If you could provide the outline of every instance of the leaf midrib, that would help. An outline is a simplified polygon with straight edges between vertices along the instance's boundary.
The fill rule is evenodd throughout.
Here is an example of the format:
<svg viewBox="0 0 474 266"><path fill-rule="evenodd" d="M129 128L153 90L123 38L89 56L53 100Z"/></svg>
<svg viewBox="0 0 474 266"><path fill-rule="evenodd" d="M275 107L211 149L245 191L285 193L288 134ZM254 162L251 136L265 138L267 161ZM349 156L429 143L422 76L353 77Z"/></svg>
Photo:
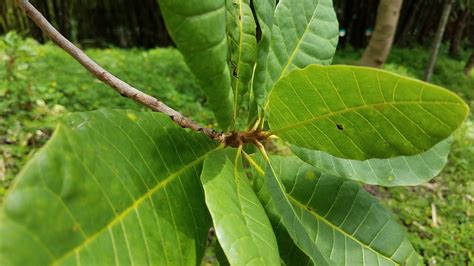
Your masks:
<svg viewBox="0 0 474 266"><path fill-rule="evenodd" d="M241 188L239 184L241 182L245 182L240 180L240 176L238 172L239 159L241 159L241 152L243 148L242 146L239 146L233 164L234 176L234 180L236 188L237 198L238 196L238 203L240 211L249 234L251 236L250 238L253 244L257 249L260 255L265 253L260 250L260 246L255 242L255 236L248 223L248 218L243 208L243 199L241 191ZM259 257L255 259L259 259L262 263L262 264L266 264L263 258L264 257L259 256Z"/></svg>
<svg viewBox="0 0 474 266"><path fill-rule="evenodd" d="M133 202L133 204L119 214L113 219L105 226L101 229L92 235L88 237L78 246L72 249L68 252L51 263L54 265L56 265L61 261L68 257L72 254L80 250L99 236L106 230L114 225L120 221L128 215L132 211L138 208L141 204L144 201L153 194L159 190L164 187L185 172L191 168L197 165L201 162L206 159L209 154L217 150L222 149L220 146L212 150L199 157L179 170L171 174L162 181L158 183L146 193L142 196Z"/></svg>
<svg viewBox="0 0 474 266"><path fill-rule="evenodd" d="M347 108L339 111L334 112L330 112L322 115L312 117L312 118L299 122L290 125L276 130L271 130L271 135L277 135L278 133L282 133L286 131L318 121L338 115L356 111L363 109L369 108L382 107L401 105L412 105L410 104L419 105L424 104L429 105L427 104L438 105L463 105L463 103L452 102L434 101L425 102L421 101L391 101L389 102L379 103L363 105Z"/></svg>
<svg viewBox="0 0 474 266"><path fill-rule="evenodd" d="M312 210L308 210L308 206L305 205L300 202L294 198L294 197L287 193L285 193L290 200L292 201L301 208L306 211L313 215L317 219L321 220L322 221L335 230L339 231L339 232L357 243L363 247L368 249L382 257L396 264L396 265L400 265L399 263L390 258L364 243L354 237L348 233L344 231L339 227L329 221Z"/></svg>

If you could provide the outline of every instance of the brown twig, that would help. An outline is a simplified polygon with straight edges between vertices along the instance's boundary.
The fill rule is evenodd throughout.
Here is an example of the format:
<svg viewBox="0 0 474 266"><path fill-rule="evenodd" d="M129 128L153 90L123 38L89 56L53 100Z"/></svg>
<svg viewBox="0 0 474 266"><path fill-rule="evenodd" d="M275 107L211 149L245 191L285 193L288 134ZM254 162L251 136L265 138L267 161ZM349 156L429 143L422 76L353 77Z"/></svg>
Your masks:
<svg viewBox="0 0 474 266"><path fill-rule="evenodd" d="M43 32L47 34L51 39L55 43L59 46L87 69L91 73L100 80L111 87L123 96L131 99L149 108L154 111L163 113L167 115L176 123L182 127L202 132L210 138L223 142L225 137L223 133L218 133L211 129L201 126L192 120L184 116L179 112L173 109L157 99L137 89L113 75L106 70L94 61L81 50L64 37L60 32L56 30L40 12L27 0L16 0L19 6Z"/></svg>

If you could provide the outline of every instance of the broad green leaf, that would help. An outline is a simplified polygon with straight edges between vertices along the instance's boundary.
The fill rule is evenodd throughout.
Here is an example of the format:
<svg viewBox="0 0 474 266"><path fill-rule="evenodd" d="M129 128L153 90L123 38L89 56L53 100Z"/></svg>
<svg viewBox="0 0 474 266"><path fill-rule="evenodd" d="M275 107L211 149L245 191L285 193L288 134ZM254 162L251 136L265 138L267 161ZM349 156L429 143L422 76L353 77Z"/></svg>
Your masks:
<svg viewBox="0 0 474 266"><path fill-rule="evenodd" d="M456 94L437 86L376 69L350 66L322 66L314 65L302 70L296 70L279 81L269 97L269 123L272 133L290 143L304 148L323 151L337 157L359 160L378 158L382 159L400 156L409 156L425 152L439 142L449 137L468 115L468 107Z"/></svg>
<svg viewBox="0 0 474 266"><path fill-rule="evenodd" d="M279 260L278 248L273 230L266 213L252 189L248 180L241 161L241 151L236 149L226 149L213 152L205 161L201 178L205 193L206 203L213 219L217 237L222 248L231 265L279 265Z"/></svg>
<svg viewBox="0 0 474 266"><path fill-rule="evenodd" d="M269 198L274 205L266 209L270 217L278 217L279 221L284 225L294 242L303 252L309 256L314 265L333 265L328 256L324 256L317 245L312 240L310 235L309 228L305 227L301 218L298 210L294 208L292 203L286 195L285 188L278 175L278 173L273 166L273 161L268 161L268 167L260 168L255 172L261 175L265 175L266 185L266 189L264 192L268 191ZM264 199L261 202L266 206L269 202ZM253 164L256 169L259 165ZM276 214L272 214L272 209Z"/></svg>
<svg viewBox="0 0 474 266"><path fill-rule="evenodd" d="M252 180L253 188L266 211L272 225L277 241L281 260L287 265L312 265L312 260L302 251L299 248L295 243L282 223L282 220L278 214L278 211L273 203L267 187L266 180L263 176L264 172L259 173L252 167L249 176ZM267 168L266 163L261 156L255 156L255 154L251 156L258 168L265 169Z"/></svg>
<svg viewBox="0 0 474 266"><path fill-rule="evenodd" d="M48 265L52 264L95 265L195 265L200 262L203 255L211 220L206 209L203 192L200 188L199 175L203 161L217 145L202 135L186 131L175 124L165 115L154 113L142 113L127 111L102 110L94 112L72 114L68 116L65 122L61 122L53 136L42 150L30 161L17 178L0 211L0 260L7 265Z"/></svg>
<svg viewBox="0 0 474 266"><path fill-rule="evenodd" d="M333 7L332 0L280 0L277 5L273 22L271 41L270 48L267 60L266 73L267 76L265 85L260 87L255 88L257 95L258 102L262 107L267 94L278 80L294 69L306 67L311 64L318 64L327 65L331 64L337 45L339 31L336 15Z"/></svg>
<svg viewBox="0 0 474 266"><path fill-rule="evenodd" d="M401 156L388 159L372 159L361 161L344 159L332 156L324 152L302 148L292 145L291 148L295 154L302 160L318 169L321 172L349 179L360 181L367 184L387 186L396 186L417 185L425 183L439 174L446 164L451 147L452 141L452 137L439 143L426 152L417 155L409 156Z"/></svg>
<svg viewBox="0 0 474 266"><path fill-rule="evenodd" d="M232 75L232 85L234 97L233 106L234 121L237 120L237 116L244 96L248 91L253 72L257 54L256 25L250 5L250 0L229 0L226 2L228 15L227 20L229 36L230 64Z"/></svg>
<svg viewBox="0 0 474 266"><path fill-rule="evenodd" d="M192 72L200 82L203 90L208 98L209 105L221 127L226 130L232 123L233 97L229 67L227 63L228 51L226 20L226 9L225 0L158 0L168 31L173 39L178 48L183 55Z"/></svg>
<svg viewBox="0 0 474 266"><path fill-rule="evenodd" d="M329 257L334 264L339 265L416 265L419 258L409 241L403 228L393 220L393 215L387 211L368 193L354 181L319 173L315 168L301 161L295 157L285 157L273 156L271 160L272 170L278 177L284 185L284 194L297 215L296 219L300 220L309 236L325 257ZM304 262L304 258L296 258L291 250L291 243L275 230L282 255L288 254L293 256L285 256L286 260ZM272 178L267 177L269 192L260 191L258 195L268 199L265 206L275 205L278 210L280 201L274 197L271 188ZM295 228L284 224L290 235ZM266 209L272 211L276 207L271 207ZM273 218L272 223L279 225ZM267 170L267 175L271 171ZM288 250L285 254L283 250Z"/></svg>
<svg viewBox="0 0 474 266"><path fill-rule="evenodd" d="M260 39L258 43L257 54L257 61L251 86L252 89L249 110L249 125L252 126L252 124L257 118L259 110L258 109L257 100L258 96L257 91L265 89L265 84L267 64L267 59L271 41L271 33L273 24L273 20L276 4L276 0L260 0L258 1L252 1L260 31Z"/></svg>

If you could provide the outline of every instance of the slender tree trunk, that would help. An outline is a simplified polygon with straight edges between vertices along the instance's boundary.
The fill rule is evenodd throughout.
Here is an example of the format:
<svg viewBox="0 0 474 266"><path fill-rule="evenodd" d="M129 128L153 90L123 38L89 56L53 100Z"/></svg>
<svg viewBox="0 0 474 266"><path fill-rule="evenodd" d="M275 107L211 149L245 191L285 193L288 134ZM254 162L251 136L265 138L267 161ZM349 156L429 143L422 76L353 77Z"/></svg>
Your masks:
<svg viewBox="0 0 474 266"><path fill-rule="evenodd" d="M378 7L375 30L373 35L367 47L361 60L360 65L375 67L379 68L383 66L390 52L392 45L399 18L403 0L381 0Z"/></svg>
<svg viewBox="0 0 474 266"><path fill-rule="evenodd" d="M452 38L451 39L450 48L449 52L451 56L455 58L460 58L461 43L464 31L466 27L468 19L470 15L470 9L466 7L462 12L460 16L457 20L455 24L455 31Z"/></svg>
<svg viewBox="0 0 474 266"><path fill-rule="evenodd" d="M469 59L468 60L464 69L464 74L469 76L472 71L474 67L474 52L472 52Z"/></svg>
<svg viewBox="0 0 474 266"><path fill-rule="evenodd" d="M405 46L408 42L409 37L413 29L415 22L419 15L420 8L424 1L425 0L414 0L416 1L412 9L408 19L400 35L398 42L399 45Z"/></svg>
<svg viewBox="0 0 474 266"><path fill-rule="evenodd" d="M417 39L419 44L426 47L427 40L431 40L432 33L436 27L436 18L440 17L442 12L438 12L440 8L435 7L441 4L438 1L432 0L427 0L422 8L423 12L422 11L418 19L419 23L421 24L419 29L417 32Z"/></svg>
<svg viewBox="0 0 474 266"><path fill-rule="evenodd" d="M431 78L436 62L444 33L449 17L454 0L446 0L444 5L443 10L440 21L438 25L437 31L435 37L431 55L428 62L424 75L424 80L428 82Z"/></svg>

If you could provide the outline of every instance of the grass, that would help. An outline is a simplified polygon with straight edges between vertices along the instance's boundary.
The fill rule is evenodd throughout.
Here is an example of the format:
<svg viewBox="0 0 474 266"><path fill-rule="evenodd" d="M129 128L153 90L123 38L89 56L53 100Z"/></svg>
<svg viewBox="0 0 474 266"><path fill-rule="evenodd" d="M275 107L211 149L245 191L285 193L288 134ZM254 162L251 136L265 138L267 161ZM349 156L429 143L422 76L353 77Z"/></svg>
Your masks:
<svg viewBox="0 0 474 266"><path fill-rule="evenodd" d="M375 193L396 215L407 228L411 240L417 250L425 259L425 263L432 265L471 265L474 261L474 243L473 239L474 233L474 197L474 126L473 122L468 122L455 135L455 139L448 163L444 170L430 182L421 186L412 187L376 188Z"/></svg>
<svg viewBox="0 0 474 266"><path fill-rule="evenodd" d="M82 67L53 45L40 45L31 40L24 40L13 34L0 39L0 65L5 66L0 68L0 182L0 201L14 177L33 153L47 141L54 128L55 121L67 112L91 110L102 108L124 108L144 110L141 106L120 97L88 74ZM401 223L405 224L415 248L422 254L427 264L435 265L468 265L474 263L474 222L473 218L474 172L474 124L469 122L455 134L455 142L448 164L441 174L429 183L419 187L379 188L370 188L399 218ZM205 108L206 104L198 85L177 51L173 49L133 50L111 49L87 50L87 53L113 73L148 93L158 96L168 104L202 123L212 126L211 113ZM457 92L473 106L474 94L474 74L467 78L461 73L465 62L449 59L442 51L432 82ZM429 53L424 48L411 49L394 49L385 67L388 70L416 78L421 77ZM361 51L345 50L336 54L335 63L356 64L361 55ZM7 66L13 57L13 66Z"/></svg>

